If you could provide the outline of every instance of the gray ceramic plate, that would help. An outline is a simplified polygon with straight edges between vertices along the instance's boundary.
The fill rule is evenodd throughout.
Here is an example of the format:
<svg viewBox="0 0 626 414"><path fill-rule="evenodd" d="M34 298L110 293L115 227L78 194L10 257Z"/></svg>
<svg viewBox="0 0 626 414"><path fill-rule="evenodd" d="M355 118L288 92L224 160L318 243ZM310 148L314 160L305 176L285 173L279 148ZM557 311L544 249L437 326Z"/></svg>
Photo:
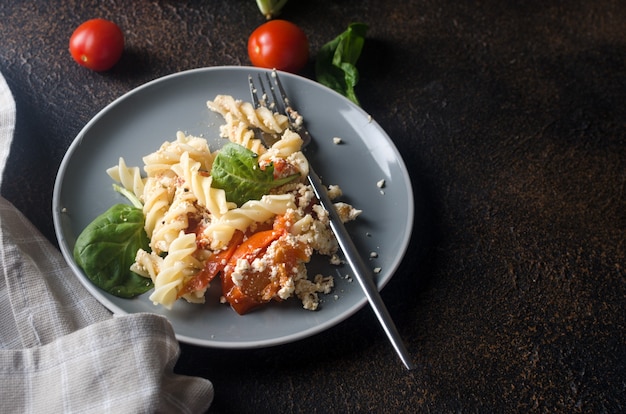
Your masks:
<svg viewBox="0 0 626 414"><path fill-rule="evenodd" d="M193 305L179 300L171 311L154 306L146 294L134 299L121 299L108 294L93 286L71 257L76 237L93 219L114 204L126 200L112 189L112 181L104 170L116 164L121 155L129 165L141 166L143 156L154 151L165 141L173 141L178 130L207 138L213 149L223 145L224 139L218 138L218 128L223 122L220 116L207 109L206 102L220 93L249 101L247 75L261 70L247 67L213 67L187 71L160 78L135 89L111 103L89 122L75 139L65 156L57 176L53 197L54 225L62 253L81 282L104 305L117 314L150 312L167 315L180 341L197 345L224 348L254 348L287 343L323 331L352 315L365 304L366 300L357 281L352 281L349 268L330 265L327 259L314 258L309 266L309 274L334 274L336 286L331 294L322 296L321 307L315 312L304 310L297 299L272 304L244 316L239 316L229 306L219 303L219 281L215 281L207 293L206 305ZM405 165L390 138L368 114L337 93L310 80L282 72L281 78L294 105L303 116L317 144L308 157L326 184L338 184L344 192L343 200L364 211L358 220L349 224L348 229L371 268L380 267L380 273L373 274L380 289L387 283L400 263L408 245L413 221L414 207L411 183ZM342 145L333 144L333 137L342 137ZM376 184L382 179L386 186L381 190ZM377 258L370 258L371 252L377 252Z"/></svg>

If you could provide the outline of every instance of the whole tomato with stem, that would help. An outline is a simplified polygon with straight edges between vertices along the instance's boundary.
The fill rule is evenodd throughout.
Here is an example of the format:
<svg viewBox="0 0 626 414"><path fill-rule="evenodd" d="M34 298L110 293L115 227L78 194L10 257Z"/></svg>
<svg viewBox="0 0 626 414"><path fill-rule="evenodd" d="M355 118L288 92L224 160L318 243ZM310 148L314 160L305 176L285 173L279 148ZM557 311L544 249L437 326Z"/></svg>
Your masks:
<svg viewBox="0 0 626 414"><path fill-rule="evenodd" d="M294 73L299 71L304 68L308 61L309 57L309 45L307 37L303 30L295 24L285 20L281 20L277 19L268 21L255 29L249 37L248 42L248 54L251 62L254 66L285 71Z"/></svg>
<svg viewBox="0 0 626 414"><path fill-rule="evenodd" d="M115 65L120 59L124 49L124 36L118 25L108 20L97 18L86 21L77 27L70 38L69 47L70 52L74 60L81 65L95 71L106 71Z"/></svg>

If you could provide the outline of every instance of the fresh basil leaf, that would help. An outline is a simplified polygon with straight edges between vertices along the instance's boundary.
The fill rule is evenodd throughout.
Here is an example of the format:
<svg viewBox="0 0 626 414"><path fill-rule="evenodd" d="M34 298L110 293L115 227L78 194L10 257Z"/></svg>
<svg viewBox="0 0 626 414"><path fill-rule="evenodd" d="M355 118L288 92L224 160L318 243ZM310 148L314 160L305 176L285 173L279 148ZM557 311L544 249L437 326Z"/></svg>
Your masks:
<svg viewBox="0 0 626 414"><path fill-rule="evenodd" d="M89 224L77 238L73 253L74 258L90 280L97 286L107 292L119 297L130 298L148 291L153 285L151 279L143 277L131 271L130 266L134 263L136 254L140 248L149 251L149 240L144 229L144 216L142 210L136 207L124 204L116 204Z"/></svg>
<svg viewBox="0 0 626 414"><path fill-rule="evenodd" d="M368 26L363 23L351 23L347 30L323 46L317 54L316 63L316 78L318 82L340 93L345 96L356 104L360 105L355 93L354 89L359 79L359 75L356 66L357 61L360 56L363 47Z"/></svg>
<svg viewBox="0 0 626 414"><path fill-rule="evenodd" d="M274 168L272 163L263 169L259 167L257 154L238 144L227 143L218 153L212 165L211 174L213 187L225 190L227 201L233 202L239 206L250 200L257 200L274 188L290 182L298 178L299 174L292 175L278 180L274 179Z"/></svg>

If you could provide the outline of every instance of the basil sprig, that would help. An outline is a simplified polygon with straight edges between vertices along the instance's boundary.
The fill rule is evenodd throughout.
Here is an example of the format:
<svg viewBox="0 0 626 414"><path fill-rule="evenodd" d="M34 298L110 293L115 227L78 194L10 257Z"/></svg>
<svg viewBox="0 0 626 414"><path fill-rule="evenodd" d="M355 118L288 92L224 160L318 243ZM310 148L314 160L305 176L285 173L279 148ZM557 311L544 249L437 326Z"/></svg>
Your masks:
<svg viewBox="0 0 626 414"><path fill-rule="evenodd" d="M347 30L323 46L317 54L316 63L316 78L318 82L336 91L345 96L356 104L360 105L355 93L354 89L359 79L359 75L356 65L357 61L360 56L363 47L368 26L363 23L351 23Z"/></svg>
<svg viewBox="0 0 626 414"><path fill-rule="evenodd" d="M274 167L271 163L263 169L259 167L257 154L238 144L228 143L218 152L211 169L212 183L213 188L225 189L227 200L240 206L250 200L258 200L272 189L288 183L296 179L301 175L295 174L279 179L274 179Z"/></svg>

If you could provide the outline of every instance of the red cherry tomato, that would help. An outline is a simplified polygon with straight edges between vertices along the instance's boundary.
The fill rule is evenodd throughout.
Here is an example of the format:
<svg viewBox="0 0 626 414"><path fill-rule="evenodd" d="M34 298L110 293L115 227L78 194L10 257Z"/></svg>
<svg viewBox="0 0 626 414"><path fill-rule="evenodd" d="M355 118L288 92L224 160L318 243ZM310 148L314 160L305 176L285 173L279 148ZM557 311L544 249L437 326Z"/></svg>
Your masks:
<svg viewBox="0 0 626 414"><path fill-rule="evenodd" d="M95 71L105 71L111 68L121 57L124 47L124 37L120 28L113 22L100 18L86 21L76 28L70 39L69 48L71 54L75 61L79 64Z"/></svg>
<svg viewBox="0 0 626 414"><path fill-rule="evenodd" d="M263 24L253 31L248 40L248 52L250 60L254 66L285 71L294 73L300 71L307 63L309 56L309 43L306 35L299 27L292 23L284 20L272 20Z"/></svg>

